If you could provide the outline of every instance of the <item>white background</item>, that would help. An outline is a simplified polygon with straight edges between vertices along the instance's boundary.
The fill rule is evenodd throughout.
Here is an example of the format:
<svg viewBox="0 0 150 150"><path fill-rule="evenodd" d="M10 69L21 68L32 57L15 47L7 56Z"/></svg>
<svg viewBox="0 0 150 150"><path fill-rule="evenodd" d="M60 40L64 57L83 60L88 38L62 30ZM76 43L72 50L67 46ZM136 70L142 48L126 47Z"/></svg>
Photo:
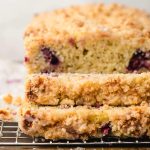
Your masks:
<svg viewBox="0 0 150 150"><path fill-rule="evenodd" d="M74 4L90 2L101 2L103 1L97 0L0 0L0 59L6 59L19 60L23 60L24 50L23 45L23 41L22 39L24 30L26 26L30 21L32 17L35 13L49 10ZM150 12L150 0L104 0L103 2L108 3L113 2L119 2L125 4L143 9L144 9Z"/></svg>

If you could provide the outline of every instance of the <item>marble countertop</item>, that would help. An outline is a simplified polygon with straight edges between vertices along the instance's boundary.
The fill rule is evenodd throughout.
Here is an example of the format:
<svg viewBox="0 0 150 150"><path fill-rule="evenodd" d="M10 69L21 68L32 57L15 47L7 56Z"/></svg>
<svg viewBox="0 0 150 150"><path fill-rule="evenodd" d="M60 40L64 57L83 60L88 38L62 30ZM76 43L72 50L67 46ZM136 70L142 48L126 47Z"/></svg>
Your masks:
<svg viewBox="0 0 150 150"><path fill-rule="evenodd" d="M15 61L5 60L0 59L0 109L10 111L10 112L13 116L13 121L17 121L18 120L17 113L19 107L18 106L13 104L13 103L10 104L5 102L3 97L9 94L13 96L13 98L22 97L23 99L24 95L24 82L26 73L25 70L25 66L24 68L23 63Z"/></svg>
<svg viewBox="0 0 150 150"><path fill-rule="evenodd" d="M14 95L21 95L21 96L23 95L24 87L25 72L25 67L24 67L22 62L13 61L0 59L0 95L3 95L8 93L12 93Z"/></svg>

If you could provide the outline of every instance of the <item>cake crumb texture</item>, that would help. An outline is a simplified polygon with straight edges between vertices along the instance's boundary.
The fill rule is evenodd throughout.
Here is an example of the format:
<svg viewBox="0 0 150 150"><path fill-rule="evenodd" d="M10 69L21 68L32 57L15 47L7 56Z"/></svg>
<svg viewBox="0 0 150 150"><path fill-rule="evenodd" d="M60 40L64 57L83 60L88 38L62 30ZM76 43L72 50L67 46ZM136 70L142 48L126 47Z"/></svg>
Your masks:
<svg viewBox="0 0 150 150"><path fill-rule="evenodd" d="M105 73L114 73L119 72L123 73L130 72L146 72L150 70L150 15L144 11L122 5L116 4L104 5L106 4L84 4L86 5L74 6L43 13L36 15L26 29L24 36L24 40L26 52L25 61L28 73L49 72L67 72L88 73L92 72Z"/></svg>

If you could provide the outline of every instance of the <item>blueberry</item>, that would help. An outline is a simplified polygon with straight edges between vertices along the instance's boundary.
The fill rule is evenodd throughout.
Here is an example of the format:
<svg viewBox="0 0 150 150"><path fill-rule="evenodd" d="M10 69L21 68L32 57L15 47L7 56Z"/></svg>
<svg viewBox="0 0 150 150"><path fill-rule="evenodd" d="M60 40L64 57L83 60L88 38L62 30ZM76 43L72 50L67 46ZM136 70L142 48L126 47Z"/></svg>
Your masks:
<svg viewBox="0 0 150 150"><path fill-rule="evenodd" d="M24 121L24 127L27 129L31 127L34 120L35 119L34 115L31 115L30 111L27 111L24 117L25 118Z"/></svg>
<svg viewBox="0 0 150 150"><path fill-rule="evenodd" d="M59 62L58 58L53 54L52 55L50 63L53 65L57 65Z"/></svg>
<svg viewBox="0 0 150 150"><path fill-rule="evenodd" d="M45 47L41 49L42 52L44 56L46 62L47 62L51 65L58 65L59 64L59 60L58 57L53 53L55 52L51 52L53 51L49 48L47 48Z"/></svg>
<svg viewBox="0 0 150 150"><path fill-rule="evenodd" d="M144 64L146 69L150 70L150 59L149 61L145 61L145 63Z"/></svg>
<svg viewBox="0 0 150 150"><path fill-rule="evenodd" d="M111 130L110 123L107 123L101 127L101 133L105 136L109 134L110 134Z"/></svg>
<svg viewBox="0 0 150 150"><path fill-rule="evenodd" d="M26 56L24 59L24 62L28 62L29 60L28 56L27 58Z"/></svg>
<svg viewBox="0 0 150 150"><path fill-rule="evenodd" d="M129 62L129 66L128 64L127 69L129 71L137 71L141 69L141 68L145 68L149 70L150 70L150 51L146 52L141 51L143 50L137 49L136 51L132 56Z"/></svg>

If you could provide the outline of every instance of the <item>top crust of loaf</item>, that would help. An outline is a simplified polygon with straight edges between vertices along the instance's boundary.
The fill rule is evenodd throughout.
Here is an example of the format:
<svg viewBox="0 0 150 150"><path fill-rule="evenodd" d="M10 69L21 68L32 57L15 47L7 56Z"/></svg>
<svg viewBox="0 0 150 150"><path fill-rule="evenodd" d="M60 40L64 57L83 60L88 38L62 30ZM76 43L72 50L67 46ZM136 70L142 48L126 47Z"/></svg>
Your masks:
<svg viewBox="0 0 150 150"><path fill-rule="evenodd" d="M42 13L35 16L30 24L27 28L24 37L26 50L31 49L31 43L35 42L39 45L51 45L55 42L63 44L67 42L72 42L72 39L78 42L82 42L91 40L108 39L115 39L120 40L126 43L131 42L129 43L136 44L143 43L145 49L150 47L150 15L142 10L127 7L123 5L115 4L108 5L100 4L85 4L87 5L73 6L68 8L56 10L55 11Z"/></svg>

